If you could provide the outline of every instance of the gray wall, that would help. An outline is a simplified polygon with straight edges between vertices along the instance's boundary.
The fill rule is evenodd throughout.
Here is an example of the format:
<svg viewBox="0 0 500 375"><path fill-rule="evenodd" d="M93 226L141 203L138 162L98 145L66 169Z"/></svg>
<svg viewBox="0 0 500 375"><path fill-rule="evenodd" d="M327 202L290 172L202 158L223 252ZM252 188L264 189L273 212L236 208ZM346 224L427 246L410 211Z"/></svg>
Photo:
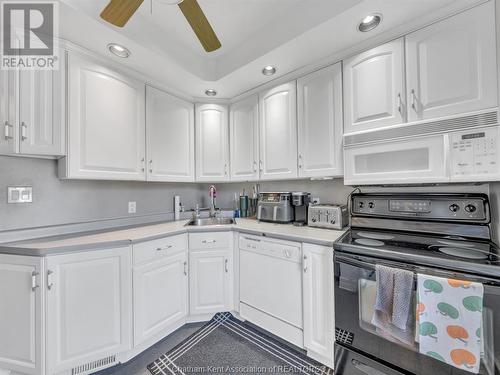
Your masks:
<svg viewBox="0 0 500 375"><path fill-rule="evenodd" d="M148 215L171 213L173 209L173 195L180 195L185 208L193 208L197 202L204 206L208 205L208 184L165 183L59 180L57 176L57 162L53 160L0 156L0 231L120 218L130 218ZM350 186L344 186L342 179L318 181L303 180L299 181L260 182L260 191L310 191L313 197L319 197L323 203L345 203L349 193L354 189ZM363 192L376 191L427 191L450 192L477 192L490 193L492 204L493 230L496 241L500 240L500 181L491 184L475 185L453 185L430 187L362 188ZM217 207L233 209L234 193L240 194L244 188L250 195L253 183L218 183ZM7 189L9 185L29 185L34 187L34 201L30 204L7 204ZM128 201L137 201L137 214L128 215Z"/></svg>
<svg viewBox="0 0 500 375"><path fill-rule="evenodd" d="M193 206L200 195L200 185L194 184L162 183L97 181L58 180L57 175L57 162L53 160L0 156L0 231L15 229L109 219L173 212L173 195L181 195L182 203L189 207ZM8 185L33 186L33 204L7 204L7 189ZM137 212L134 216L128 214L128 201L137 201Z"/></svg>

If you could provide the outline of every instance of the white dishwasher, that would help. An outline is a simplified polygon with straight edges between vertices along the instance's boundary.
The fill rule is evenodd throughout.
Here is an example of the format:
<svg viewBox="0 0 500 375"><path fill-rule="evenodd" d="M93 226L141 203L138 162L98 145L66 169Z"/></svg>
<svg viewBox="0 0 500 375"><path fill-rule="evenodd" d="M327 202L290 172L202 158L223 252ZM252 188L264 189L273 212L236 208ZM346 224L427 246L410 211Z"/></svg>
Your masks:
<svg viewBox="0 0 500 375"><path fill-rule="evenodd" d="M301 244L293 242L258 236L239 234L240 262L240 313L242 317L254 323L284 339L298 346L303 347L302 282L302 257Z"/></svg>

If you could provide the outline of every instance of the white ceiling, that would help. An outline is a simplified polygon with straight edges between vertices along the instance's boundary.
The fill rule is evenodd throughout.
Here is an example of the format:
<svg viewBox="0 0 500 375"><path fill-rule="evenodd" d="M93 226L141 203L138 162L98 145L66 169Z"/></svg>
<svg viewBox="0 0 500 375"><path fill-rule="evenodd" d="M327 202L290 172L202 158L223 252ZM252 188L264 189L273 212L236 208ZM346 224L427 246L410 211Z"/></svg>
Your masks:
<svg viewBox="0 0 500 375"><path fill-rule="evenodd" d="M160 0L146 0L124 28L117 28L100 19L99 15L109 0L62 0L60 33L62 37L101 54L106 53L106 45L110 42L122 43L132 51L132 56L126 60L120 60L130 67L149 76L161 86L165 86L194 97L200 97L206 88L216 88L221 97L230 98L270 80L259 72L263 66L270 64L278 66L278 77L334 55L354 45L399 26L411 23L428 14L439 17L475 2L477 0L198 0L223 45L221 49L211 53L205 52L177 6L165 4ZM384 17L382 25L372 33L361 33L356 30L357 22L370 12L381 12Z"/></svg>

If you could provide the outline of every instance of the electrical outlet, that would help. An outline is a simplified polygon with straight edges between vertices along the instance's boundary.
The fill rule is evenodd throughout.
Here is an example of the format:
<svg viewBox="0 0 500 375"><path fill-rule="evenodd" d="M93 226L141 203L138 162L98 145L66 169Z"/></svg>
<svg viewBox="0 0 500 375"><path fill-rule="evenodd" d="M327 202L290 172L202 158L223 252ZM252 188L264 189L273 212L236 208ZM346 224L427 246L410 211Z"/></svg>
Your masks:
<svg viewBox="0 0 500 375"><path fill-rule="evenodd" d="M23 186L25 187L8 187L8 193L7 202L10 204L17 203L15 204L22 203L32 203L33 201L33 191L32 187L28 186Z"/></svg>
<svg viewBox="0 0 500 375"><path fill-rule="evenodd" d="M136 213L137 206L135 201L133 202L128 202L128 212L129 214L133 214Z"/></svg>

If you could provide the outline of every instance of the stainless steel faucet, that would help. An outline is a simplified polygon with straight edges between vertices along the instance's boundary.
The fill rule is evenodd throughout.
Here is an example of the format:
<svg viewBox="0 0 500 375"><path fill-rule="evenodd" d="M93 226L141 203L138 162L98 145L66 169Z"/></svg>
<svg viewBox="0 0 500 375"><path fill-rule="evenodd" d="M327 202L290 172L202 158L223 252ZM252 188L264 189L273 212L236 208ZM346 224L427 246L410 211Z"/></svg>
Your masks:
<svg viewBox="0 0 500 375"><path fill-rule="evenodd" d="M209 216L212 217L216 217L216 197L217 193L216 188L214 185L210 185L209 187L210 207L209 206L210 210Z"/></svg>

